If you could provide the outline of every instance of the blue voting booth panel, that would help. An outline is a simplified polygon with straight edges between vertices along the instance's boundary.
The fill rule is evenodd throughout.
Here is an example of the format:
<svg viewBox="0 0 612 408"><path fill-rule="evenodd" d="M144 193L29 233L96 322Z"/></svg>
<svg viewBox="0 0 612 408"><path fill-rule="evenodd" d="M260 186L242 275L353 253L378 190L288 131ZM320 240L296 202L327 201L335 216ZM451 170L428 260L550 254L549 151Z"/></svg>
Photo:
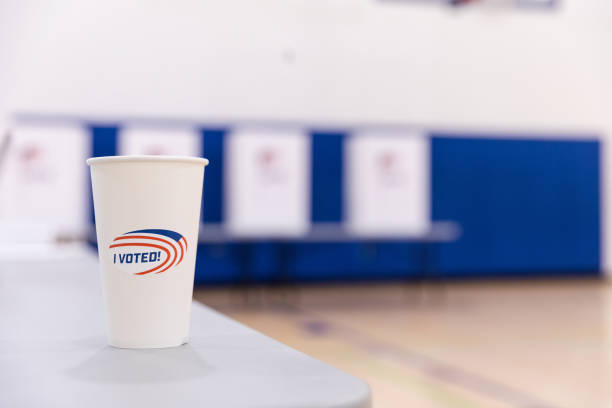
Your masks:
<svg viewBox="0 0 612 408"><path fill-rule="evenodd" d="M311 171L312 193L311 198L312 218L313 222L325 222L338 223L342 221L343 203L343 183L344 179L343 166L343 149L346 136L344 133L319 131L311 134L312 141L311 146L312 167Z"/></svg>
<svg viewBox="0 0 612 408"><path fill-rule="evenodd" d="M432 168L433 218L457 221L463 227L463 235L457 243L440 245L438 269L451 276L558 274L598 274L600 259L600 214L599 143L594 140L532 140L504 138L489 139L464 137L435 134L432 140L433 164Z"/></svg>
<svg viewBox="0 0 612 408"><path fill-rule="evenodd" d="M202 221L206 223L221 223L223 218L223 141L226 133L226 129L211 129L207 128L201 130L202 143L203 149L202 156L208 158L209 164L205 170L205 181L203 189Z"/></svg>
<svg viewBox="0 0 612 408"><path fill-rule="evenodd" d="M91 157L112 156L117 154L117 139L119 130L118 126L109 126L93 125L88 125L91 136ZM93 198L91 192L91 185L89 191L89 199L90 215L91 221L95 223L95 218L93 208Z"/></svg>

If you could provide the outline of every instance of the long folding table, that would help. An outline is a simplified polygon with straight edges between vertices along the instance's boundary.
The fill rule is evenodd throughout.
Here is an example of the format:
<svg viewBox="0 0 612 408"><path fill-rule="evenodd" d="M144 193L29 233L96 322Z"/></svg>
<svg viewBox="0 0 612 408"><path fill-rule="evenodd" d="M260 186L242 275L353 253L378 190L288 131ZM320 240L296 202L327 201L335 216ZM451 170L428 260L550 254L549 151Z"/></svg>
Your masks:
<svg viewBox="0 0 612 408"><path fill-rule="evenodd" d="M362 381L267 337L198 303L193 304L190 342L186 345L171 349L139 350L116 349L106 345L101 287L97 262L93 254L82 259L45 261L39 260L0 262L0 407L60 407L97 408L210 407L360 408L371 407L370 387Z"/></svg>

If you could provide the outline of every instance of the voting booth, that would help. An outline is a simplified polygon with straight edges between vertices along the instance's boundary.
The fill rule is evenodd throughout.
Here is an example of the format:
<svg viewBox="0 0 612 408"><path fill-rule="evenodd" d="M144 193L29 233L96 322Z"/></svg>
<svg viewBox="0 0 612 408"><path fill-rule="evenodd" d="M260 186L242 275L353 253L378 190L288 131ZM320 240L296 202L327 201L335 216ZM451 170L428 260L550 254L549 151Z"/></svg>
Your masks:
<svg viewBox="0 0 612 408"><path fill-rule="evenodd" d="M229 134L225 144L224 168L226 227L231 234L239 236L279 236L298 237L308 232L310 221L310 137L304 130L297 128L284 128L244 127L234 130Z"/></svg>
<svg viewBox="0 0 612 408"><path fill-rule="evenodd" d="M347 139L345 150L345 176L346 180L345 191L347 228L354 234L367 236L390 235L422 236L430 230L430 141L424 132L417 130L411 131L359 130Z"/></svg>
<svg viewBox="0 0 612 408"><path fill-rule="evenodd" d="M40 122L18 123L11 127L5 139L0 174L0 241L13 243L50 242L60 238L82 237L89 224L88 215L88 202L89 180L85 160L89 156L90 144L89 132L82 124L72 123L48 123Z"/></svg>

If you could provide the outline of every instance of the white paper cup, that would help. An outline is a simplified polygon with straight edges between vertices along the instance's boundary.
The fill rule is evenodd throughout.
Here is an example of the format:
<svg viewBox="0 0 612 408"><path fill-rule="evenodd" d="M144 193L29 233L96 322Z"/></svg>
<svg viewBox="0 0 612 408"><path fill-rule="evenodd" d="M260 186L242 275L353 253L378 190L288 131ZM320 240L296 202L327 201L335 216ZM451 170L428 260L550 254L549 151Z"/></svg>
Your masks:
<svg viewBox="0 0 612 408"><path fill-rule="evenodd" d="M177 346L186 343L188 338L204 171L209 160L198 158L159 156L114 156L87 159L87 163L91 166L91 173L98 247L106 310L108 343L113 346L124 348L157 348Z"/></svg>

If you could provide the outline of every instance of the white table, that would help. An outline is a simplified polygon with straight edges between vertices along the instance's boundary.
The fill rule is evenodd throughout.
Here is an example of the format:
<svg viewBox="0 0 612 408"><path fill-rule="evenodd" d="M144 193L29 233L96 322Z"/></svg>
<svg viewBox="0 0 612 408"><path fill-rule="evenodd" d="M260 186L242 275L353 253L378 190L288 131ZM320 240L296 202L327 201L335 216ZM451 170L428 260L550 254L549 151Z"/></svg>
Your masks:
<svg viewBox="0 0 612 408"><path fill-rule="evenodd" d="M105 344L101 291L96 260L92 258L76 261L67 261L0 263L0 407L88 407L121 408L185 407L230 408L247 407L358 408L370 406L370 389L365 383L334 368L294 350L197 303L193 305L190 344L178 348L154 350L126 350L111 348Z"/></svg>

